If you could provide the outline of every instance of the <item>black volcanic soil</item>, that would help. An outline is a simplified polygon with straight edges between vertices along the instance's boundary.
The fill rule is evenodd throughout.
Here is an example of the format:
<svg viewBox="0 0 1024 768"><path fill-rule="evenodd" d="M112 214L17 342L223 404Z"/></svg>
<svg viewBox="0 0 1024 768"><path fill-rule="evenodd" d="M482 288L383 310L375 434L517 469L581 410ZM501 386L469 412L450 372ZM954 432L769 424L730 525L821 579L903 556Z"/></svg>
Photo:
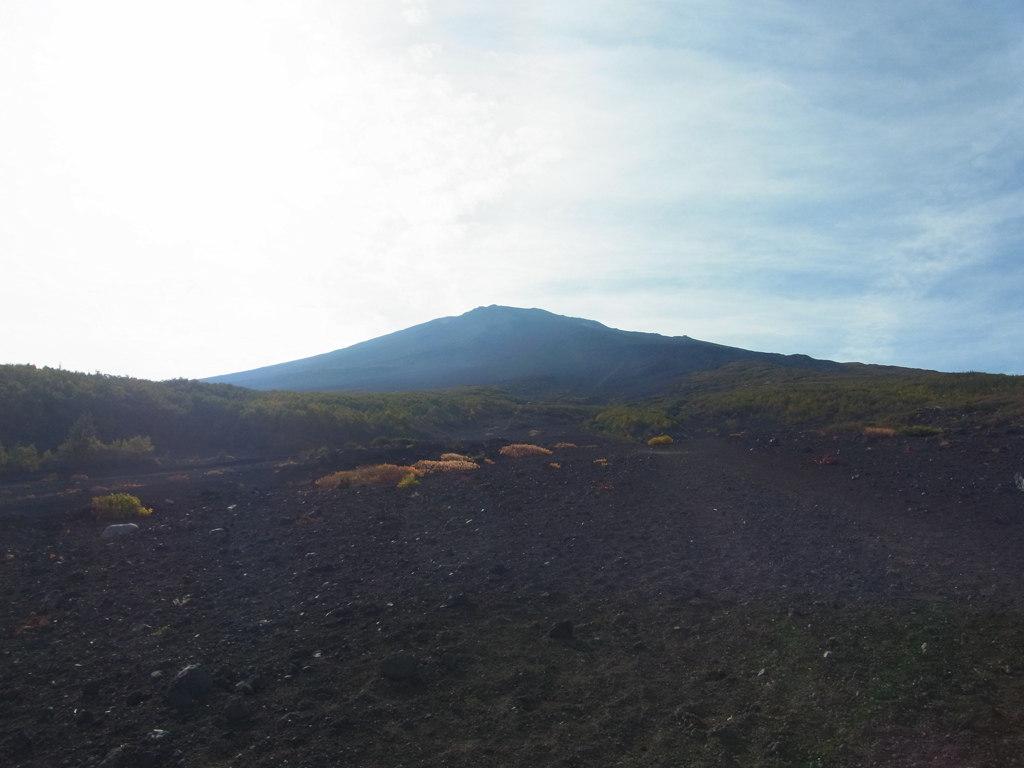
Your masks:
<svg viewBox="0 0 1024 768"><path fill-rule="evenodd" d="M105 541L105 524L77 514L92 494L54 483L0 494L0 761L11 766L591 766L962 766L1002 768L1024 764L1024 497L1013 480L1024 467L1024 435L977 428L944 439L692 434L663 449L612 443L555 449L552 457L509 459L498 454L499 442L462 446L494 460L472 473L428 476L414 491L381 486L321 491L310 482L335 466L237 467L139 479L125 488L156 509L136 533ZM437 458L437 446L410 449L377 459ZM550 446L558 439L541 433L532 442Z"/></svg>

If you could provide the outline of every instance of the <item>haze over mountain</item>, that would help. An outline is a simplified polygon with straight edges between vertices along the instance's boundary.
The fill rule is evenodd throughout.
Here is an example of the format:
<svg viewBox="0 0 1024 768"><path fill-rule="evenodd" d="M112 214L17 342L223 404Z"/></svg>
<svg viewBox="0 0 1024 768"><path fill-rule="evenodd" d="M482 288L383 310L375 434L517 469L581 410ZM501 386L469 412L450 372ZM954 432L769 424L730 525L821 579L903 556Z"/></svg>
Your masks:
<svg viewBox="0 0 1024 768"><path fill-rule="evenodd" d="M494 306L477 308L458 316L440 318L332 352L252 370L211 377L203 381L230 384L260 390L324 391L328 392L424 390L476 385L498 385L524 392L546 393L569 391L583 395L620 395L641 396L658 392L686 374L718 367L740 359L756 359L790 367L824 370L841 368L841 364L805 356L758 352L701 341L684 336L674 337L613 329L595 321L558 315L543 310Z"/></svg>

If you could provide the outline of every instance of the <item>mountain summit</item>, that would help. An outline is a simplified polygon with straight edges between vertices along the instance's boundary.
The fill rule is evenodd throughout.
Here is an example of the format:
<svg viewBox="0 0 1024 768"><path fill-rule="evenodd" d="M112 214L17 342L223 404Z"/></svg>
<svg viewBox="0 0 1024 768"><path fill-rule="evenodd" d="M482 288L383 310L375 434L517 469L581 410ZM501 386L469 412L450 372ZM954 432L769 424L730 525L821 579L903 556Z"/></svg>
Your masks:
<svg viewBox="0 0 1024 768"><path fill-rule="evenodd" d="M692 339L613 329L595 321L558 315L543 310L494 306L480 307L458 316L441 318L335 351L290 362L204 379L213 383L227 383L258 390L329 391L390 391L435 389L475 385L499 385L521 391L543 393L570 391L583 395L644 395L656 393L686 374L717 367L739 359L757 359L791 367L818 369L840 367L836 362L818 360L802 355L784 355L751 351Z"/></svg>

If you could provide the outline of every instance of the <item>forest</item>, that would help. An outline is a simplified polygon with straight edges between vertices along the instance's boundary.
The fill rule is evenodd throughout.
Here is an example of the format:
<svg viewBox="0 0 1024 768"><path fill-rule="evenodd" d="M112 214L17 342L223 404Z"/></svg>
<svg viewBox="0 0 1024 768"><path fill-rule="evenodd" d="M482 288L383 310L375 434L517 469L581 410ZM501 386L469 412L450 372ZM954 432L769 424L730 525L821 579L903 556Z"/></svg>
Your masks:
<svg viewBox="0 0 1024 768"><path fill-rule="evenodd" d="M419 439L516 420L527 412L576 417L572 410L556 406L528 405L493 388L470 388L431 392L345 394L266 392L182 379L159 382L22 365L0 365L0 469L18 472L38 470L91 470L115 466L152 464L161 459L209 456L226 453L253 456L286 456L317 449L362 446L391 439Z"/></svg>
<svg viewBox="0 0 1024 768"><path fill-rule="evenodd" d="M671 391L641 401L595 403L564 396L546 401L527 400L496 387L469 387L444 390L385 393L319 393L251 390L231 385L179 379L160 382L23 365L0 365L0 472L78 471L155 466L165 461L230 454L252 457L294 456L319 450L484 433L510 426L557 422L624 439L644 439L657 434L701 426L736 431L750 423L800 429L859 430L869 427L890 428L906 434L929 435L955 427L959 419L993 419L1019 427L1024 425L1024 377L979 373L944 373L851 364L838 371L797 370L759 361L740 361L682 378Z"/></svg>

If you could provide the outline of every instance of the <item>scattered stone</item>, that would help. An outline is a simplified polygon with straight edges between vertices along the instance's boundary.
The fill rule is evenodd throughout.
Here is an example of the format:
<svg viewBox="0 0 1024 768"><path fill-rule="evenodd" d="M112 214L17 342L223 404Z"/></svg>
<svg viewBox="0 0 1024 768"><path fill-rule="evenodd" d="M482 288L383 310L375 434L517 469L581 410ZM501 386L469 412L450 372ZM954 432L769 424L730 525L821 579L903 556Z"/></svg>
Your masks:
<svg viewBox="0 0 1024 768"><path fill-rule="evenodd" d="M111 539L119 536L136 532L139 530L139 525L132 523L126 523L122 524L114 524L107 527L103 532L101 536L105 539Z"/></svg>
<svg viewBox="0 0 1024 768"><path fill-rule="evenodd" d="M552 639L567 640L571 640L574 635L574 623L570 620L565 620L557 623L550 629L547 636Z"/></svg>
<svg viewBox="0 0 1024 768"><path fill-rule="evenodd" d="M166 696L167 702L174 708L184 708L190 706L208 693L214 687L214 678L206 668L201 665L189 665L176 674L171 683Z"/></svg>
<svg viewBox="0 0 1024 768"><path fill-rule="evenodd" d="M86 727L93 724L96 720L95 716L91 711L83 709L76 714L75 723L78 727Z"/></svg>
<svg viewBox="0 0 1024 768"><path fill-rule="evenodd" d="M420 681L418 660L410 654L403 653L394 655L384 660L381 665L381 675L390 681L410 683Z"/></svg>

